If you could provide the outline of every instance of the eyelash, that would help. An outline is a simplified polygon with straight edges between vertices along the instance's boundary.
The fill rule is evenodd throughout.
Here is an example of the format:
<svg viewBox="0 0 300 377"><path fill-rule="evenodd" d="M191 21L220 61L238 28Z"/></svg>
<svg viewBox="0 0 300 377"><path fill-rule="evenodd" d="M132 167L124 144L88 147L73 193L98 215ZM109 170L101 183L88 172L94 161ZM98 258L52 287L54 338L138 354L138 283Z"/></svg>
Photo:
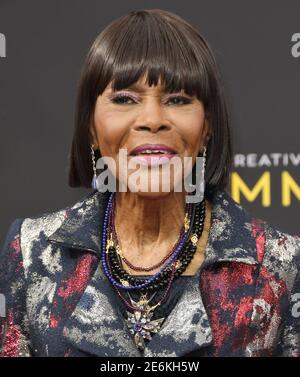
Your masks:
<svg viewBox="0 0 300 377"><path fill-rule="evenodd" d="M119 103L118 101L121 99L129 99L133 101L136 101L136 99L131 96L127 94L123 94L121 93L111 98L111 100L114 104L123 105L123 104L126 105L129 103ZM188 104L192 102L192 100L184 96L178 95L177 95L169 98L167 102L170 100L176 99L180 99L183 103L178 105L181 105ZM177 105L179 104L174 104Z"/></svg>

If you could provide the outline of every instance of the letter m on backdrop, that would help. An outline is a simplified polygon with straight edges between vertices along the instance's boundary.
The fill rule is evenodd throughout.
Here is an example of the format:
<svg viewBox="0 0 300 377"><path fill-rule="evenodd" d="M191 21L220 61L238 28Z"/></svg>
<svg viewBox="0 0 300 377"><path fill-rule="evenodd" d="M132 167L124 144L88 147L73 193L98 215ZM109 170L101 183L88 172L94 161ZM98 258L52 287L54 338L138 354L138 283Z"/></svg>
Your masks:
<svg viewBox="0 0 300 377"><path fill-rule="evenodd" d="M0 33L0 58L5 58L6 56L6 39L4 34Z"/></svg>

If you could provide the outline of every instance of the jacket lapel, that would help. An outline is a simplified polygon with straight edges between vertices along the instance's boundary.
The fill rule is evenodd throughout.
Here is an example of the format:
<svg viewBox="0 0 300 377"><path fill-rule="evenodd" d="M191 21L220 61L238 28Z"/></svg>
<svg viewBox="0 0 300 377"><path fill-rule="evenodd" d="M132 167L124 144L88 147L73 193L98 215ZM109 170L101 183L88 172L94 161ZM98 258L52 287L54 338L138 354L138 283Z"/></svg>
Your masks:
<svg viewBox="0 0 300 377"><path fill-rule="evenodd" d="M207 314L203 304L199 287L199 271L195 275L191 277L185 282L185 286L182 294L175 306L163 324L160 330L148 344L144 352L144 356L159 357L178 357L183 356L193 351L208 345L212 342L212 333Z"/></svg>
<svg viewBox="0 0 300 377"><path fill-rule="evenodd" d="M66 209L63 222L60 225L47 239L51 243L70 248L93 252L99 256L101 255L101 237L103 226L103 218L109 196L108 193L101 193L97 191L93 191L86 197L77 203L72 207Z"/></svg>
<svg viewBox="0 0 300 377"><path fill-rule="evenodd" d="M139 352L136 348L128 331L120 313L118 313L116 298L113 294L111 285L103 274L99 263L95 273L91 279L79 301L71 315L66 322L63 332L64 337L76 348L92 355L113 357L114 356L126 357L127 356L136 357L140 356Z"/></svg>
<svg viewBox="0 0 300 377"><path fill-rule="evenodd" d="M155 334L143 353L139 352L134 344L132 336L129 332L122 315L118 310L118 302L110 284L104 275L100 265L85 290L74 310L64 326L64 337L75 347L90 354L100 356L121 356L125 357L154 356L181 356L209 344L212 339L208 318L202 301L199 289L199 278L196 274L188 280L182 294L174 308L163 324L159 333Z"/></svg>
<svg viewBox="0 0 300 377"><path fill-rule="evenodd" d="M148 344L145 350L145 356L182 356L196 350L200 350L212 344L213 340L212 327L204 304L202 299L205 295L201 293L202 279L202 272L211 269L213 265L220 264L224 262L235 262L255 267L259 265L258 256L258 246L254 235L254 230L258 231L257 224L253 222L251 215L232 199L228 193L224 191L218 191L212 201L211 225L205 252L205 259L197 273L188 280L181 297L159 331ZM260 234L255 234L260 239Z"/></svg>
<svg viewBox="0 0 300 377"><path fill-rule="evenodd" d="M187 280L182 294L172 311L162 325L160 330L147 345L143 355L138 351L134 344L133 339L118 308L118 300L112 287L103 273L100 262L90 278L77 304L65 322L63 333L65 339L78 349L96 356L182 356L192 351L211 344L213 340L210 322L201 297L200 285L201 271L214 263L225 261L232 261L253 264L258 263L255 240L251 232L250 217L238 204L234 202L226 192L220 191L215 196L213 200L211 223L206 251L205 260L201 267L195 275ZM70 248L79 249L94 252L100 259L101 251L101 237L104 212L107 204L108 194L103 194L96 191L91 194L84 200L66 211L65 219L58 229L47 238L49 242Z"/></svg>

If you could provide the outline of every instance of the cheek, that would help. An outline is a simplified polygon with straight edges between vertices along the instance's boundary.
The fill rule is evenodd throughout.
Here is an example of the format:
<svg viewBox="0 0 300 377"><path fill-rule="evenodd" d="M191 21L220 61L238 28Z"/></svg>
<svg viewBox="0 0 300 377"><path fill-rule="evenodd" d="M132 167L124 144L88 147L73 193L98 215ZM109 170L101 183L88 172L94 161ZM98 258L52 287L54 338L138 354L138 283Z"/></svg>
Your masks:
<svg viewBox="0 0 300 377"><path fill-rule="evenodd" d="M185 143L186 147L190 154L196 153L194 154L197 155L201 144L202 136L204 128L204 118L205 120L204 112L201 109L189 112L176 117L177 123L177 129L182 139Z"/></svg>
<svg viewBox="0 0 300 377"><path fill-rule="evenodd" d="M97 137L100 149L102 151L102 155L112 155L118 152L120 145L126 131L126 127L124 123L124 119L117 115L110 112L104 113L106 112L95 112L94 120L94 124Z"/></svg>

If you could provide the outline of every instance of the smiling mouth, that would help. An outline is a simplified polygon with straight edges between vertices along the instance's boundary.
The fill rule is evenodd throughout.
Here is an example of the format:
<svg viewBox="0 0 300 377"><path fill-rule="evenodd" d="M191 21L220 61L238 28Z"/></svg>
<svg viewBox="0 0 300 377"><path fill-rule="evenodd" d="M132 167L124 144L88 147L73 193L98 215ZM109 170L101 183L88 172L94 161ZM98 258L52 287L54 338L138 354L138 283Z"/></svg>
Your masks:
<svg viewBox="0 0 300 377"><path fill-rule="evenodd" d="M138 146L131 150L130 155L129 153L130 160L138 164L146 166L154 166L167 164L173 157L178 156L177 151L172 147L168 145L156 143L145 143Z"/></svg>
<svg viewBox="0 0 300 377"><path fill-rule="evenodd" d="M178 152L169 146L164 144L154 144L146 143L138 146L131 150L130 155L166 155L175 154Z"/></svg>
<svg viewBox="0 0 300 377"><path fill-rule="evenodd" d="M157 150L147 149L149 150L144 150L136 153L132 153L129 155L135 156L139 155L148 156L156 156L171 155L175 155L176 153L172 151L168 150Z"/></svg>
<svg viewBox="0 0 300 377"><path fill-rule="evenodd" d="M154 166L167 164L173 157L178 156L176 153L140 153L136 155L130 155L130 160L142 165L147 166Z"/></svg>

